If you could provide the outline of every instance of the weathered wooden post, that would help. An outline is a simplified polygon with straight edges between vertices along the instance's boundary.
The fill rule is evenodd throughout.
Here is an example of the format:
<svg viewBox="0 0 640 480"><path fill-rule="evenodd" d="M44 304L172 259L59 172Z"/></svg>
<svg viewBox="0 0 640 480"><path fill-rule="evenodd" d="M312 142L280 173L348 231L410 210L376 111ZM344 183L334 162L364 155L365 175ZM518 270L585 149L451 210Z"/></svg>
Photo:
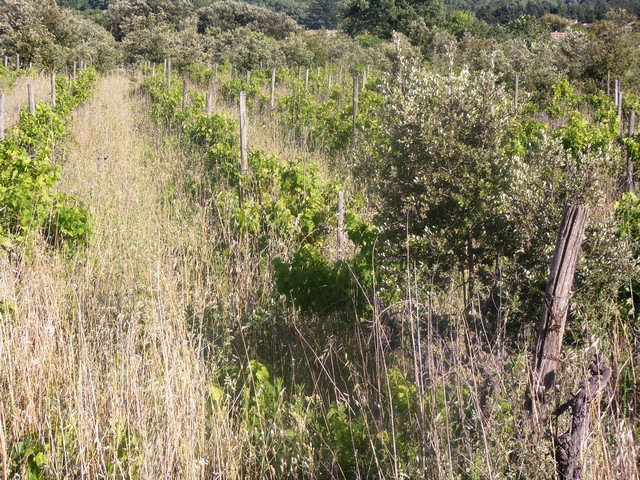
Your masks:
<svg viewBox="0 0 640 480"><path fill-rule="evenodd" d="M618 112L617 112L620 123L620 129L621 129L620 133L622 136L623 128L623 116L622 107L623 101L622 96L622 92L621 89L618 93L618 103L617 101Z"/></svg>
<svg viewBox="0 0 640 480"><path fill-rule="evenodd" d="M29 69L30 71L33 67L33 63L31 60L29 63Z"/></svg>
<svg viewBox="0 0 640 480"><path fill-rule="evenodd" d="M182 104L182 108L183 112L187 107L188 97L188 90L187 79L183 77L183 83Z"/></svg>
<svg viewBox="0 0 640 480"><path fill-rule="evenodd" d="M518 106L518 97L519 91L518 93L519 85L519 76L517 73L515 76L514 95L514 108L517 112Z"/></svg>
<svg viewBox="0 0 640 480"><path fill-rule="evenodd" d="M364 90L366 86L367 78L367 73L365 70L362 75L362 81L361 90L365 91Z"/></svg>
<svg viewBox="0 0 640 480"><path fill-rule="evenodd" d="M247 143L247 120L246 97L246 91L241 91L239 99L239 109L240 131L240 139L241 161L241 174L246 174L248 170L248 163L247 156L248 152Z"/></svg>
<svg viewBox="0 0 640 480"><path fill-rule="evenodd" d="M249 70L247 70L246 75L246 83L248 87L250 83L251 74L251 71Z"/></svg>
<svg viewBox="0 0 640 480"><path fill-rule="evenodd" d="M155 77L156 71L156 66L155 61L152 65L152 77Z"/></svg>
<svg viewBox="0 0 640 480"><path fill-rule="evenodd" d="M205 102L205 112L207 115L211 115L212 111L212 94L209 92L206 93Z"/></svg>
<svg viewBox="0 0 640 480"><path fill-rule="evenodd" d="M77 62L74 62L73 65L73 71L72 78L74 82L76 80L77 72Z"/></svg>
<svg viewBox="0 0 640 480"><path fill-rule="evenodd" d="M308 90L309 82L309 73L310 69L307 67L305 71L305 79L304 88L306 92Z"/></svg>
<svg viewBox="0 0 640 480"><path fill-rule="evenodd" d="M275 91L276 73L276 69L274 68L273 67L272 72L270 90L270 108L271 110L275 110Z"/></svg>
<svg viewBox="0 0 640 480"><path fill-rule="evenodd" d="M625 191L633 193L635 192L635 188L633 176L634 176L634 160L631 154L627 153L626 177L625 180ZM628 132L627 131L629 139L635 135L635 120L636 118L634 110L631 110L629 119Z"/></svg>
<svg viewBox="0 0 640 480"><path fill-rule="evenodd" d="M544 297L544 303L539 324L537 341L535 348L530 380L529 400L534 422L540 426L543 420L542 407L547 399L547 394L553 387L557 370L560 364L561 349L576 265L584 234L587 218L587 207L578 205L567 205L564 210L560 229L551 265L549 278Z"/></svg>
<svg viewBox="0 0 640 480"><path fill-rule="evenodd" d="M20 56L17 52L16 55L16 64L15 69L16 71L20 70Z"/></svg>
<svg viewBox="0 0 640 480"><path fill-rule="evenodd" d="M56 106L56 76L55 72L52 72L51 77L51 104L54 109Z"/></svg>
<svg viewBox="0 0 640 480"><path fill-rule="evenodd" d="M345 211L344 198L344 194L343 190L338 192L337 217L337 238L338 250L339 258L342 259L343 257L344 228L344 215Z"/></svg>
<svg viewBox="0 0 640 480"><path fill-rule="evenodd" d="M33 85L30 83L27 84L28 96L28 105L30 114L34 115L35 113L35 101Z"/></svg>
<svg viewBox="0 0 640 480"><path fill-rule="evenodd" d="M619 103L620 79L618 78L615 79L614 88L614 103L617 107Z"/></svg>
<svg viewBox="0 0 640 480"><path fill-rule="evenodd" d="M5 114L4 103L5 97L4 93L0 93L0 141L4 140L5 137L4 132L4 120Z"/></svg>
<svg viewBox="0 0 640 480"><path fill-rule="evenodd" d="M357 126L358 104L358 90L359 92L358 83L358 75L353 76L353 115L352 124L353 122L352 129L352 147L356 147L357 137Z"/></svg>
<svg viewBox="0 0 640 480"><path fill-rule="evenodd" d="M607 81L606 86L607 96L611 95L610 94L610 71L607 71Z"/></svg>
<svg viewBox="0 0 640 480"><path fill-rule="evenodd" d="M5 55L4 58L4 65L3 63L4 68L8 68L8 56Z"/></svg>
<svg viewBox="0 0 640 480"><path fill-rule="evenodd" d="M165 58L163 64L163 74L166 75L167 69L167 58Z"/></svg>
<svg viewBox="0 0 640 480"><path fill-rule="evenodd" d="M170 89L171 87L171 60L169 59L167 59L167 89Z"/></svg>
<svg viewBox="0 0 640 480"><path fill-rule="evenodd" d="M218 70L219 66L217 62L215 65L215 77L214 77L216 81L218 78Z"/></svg>
<svg viewBox="0 0 640 480"><path fill-rule="evenodd" d="M302 77L302 69L301 65L299 65L298 78L299 81Z"/></svg>

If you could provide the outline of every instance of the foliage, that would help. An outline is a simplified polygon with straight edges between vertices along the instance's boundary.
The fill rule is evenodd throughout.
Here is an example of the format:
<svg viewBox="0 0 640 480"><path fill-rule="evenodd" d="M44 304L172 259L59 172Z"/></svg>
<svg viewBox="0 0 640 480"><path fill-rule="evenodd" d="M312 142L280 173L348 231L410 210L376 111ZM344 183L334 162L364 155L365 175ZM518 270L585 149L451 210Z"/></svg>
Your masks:
<svg viewBox="0 0 640 480"><path fill-rule="evenodd" d="M23 244L30 232L40 231L51 245L75 247L85 244L89 238L91 224L88 211L81 201L52 190L59 181L60 167L54 163L54 150L62 138L68 134L71 111L88 97L96 77L95 70L89 69L81 72L68 93L68 81L58 77L56 87L57 101L55 110L45 103L37 103L35 115L31 115L27 110L22 110L20 124L9 132L4 141L0 143L0 162L2 166L0 177L0 223L0 244L8 250Z"/></svg>
<svg viewBox="0 0 640 480"><path fill-rule="evenodd" d="M192 3L188 0L119 0L110 4L104 16L107 28L117 41L121 41L129 34L137 30L148 29L165 25L174 30L179 30L182 24L192 11Z"/></svg>
<svg viewBox="0 0 640 480"><path fill-rule="evenodd" d="M31 437L28 437L15 443L11 449L11 460L10 471L12 476L23 478L27 480L41 480L45 478L45 474L47 470L47 459L45 446L36 439Z"/></svg>
<svg viewBox="0 0 640 480"><path fill-rule="evenodd" d="M0 4L0 46L6 55L14 55L18 53L25 63L31 61L50 70L64 71L74 62L93 59L93 65L100 70L112 69L118 59L114 39L101 27L90 21L83 18L69 10L58 7L53 0L9 0Z"/></svg>
<svg viewBox="0 0 640 480"><path fill-rule="evenodd" d="M282 13L277 13L262 7L234 1L226 1L215 3L198 11L197 31L201 34L213 35L242 28L263 34L277 40L282 40L291 34L299 31L300 27L293 20Z"/></svg>

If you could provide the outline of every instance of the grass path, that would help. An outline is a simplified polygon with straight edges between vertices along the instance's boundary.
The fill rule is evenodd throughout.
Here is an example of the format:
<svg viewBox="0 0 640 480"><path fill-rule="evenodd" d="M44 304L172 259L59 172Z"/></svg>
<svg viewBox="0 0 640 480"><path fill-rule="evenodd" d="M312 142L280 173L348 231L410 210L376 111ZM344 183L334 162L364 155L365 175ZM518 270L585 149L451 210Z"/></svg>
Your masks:
<svg viewBox="0 0 640 480"><path fill-rule="evenodd" d="M214 366L204 362L187 327L186 304L205 297L206 281L203 277L192 278L186 252L197 248L206 231L203 213L174 191L174 184L181 176L187 158L145 120L143 98L134 93L133 82L121 73L100 79L94 98L78 112L73 125L74 142L62 173L61 189L82 199L89 205L95 225L91 244L84 256L72 262L37 249L19 271L13 271L8 261L1 265L0 298L11 298L17 309L13 320L2 324L0 366L10 377L8 395L0 400L0 451L3 460L11 458L10 445L29 437L46 446L48 470L57 478L76 476L91 478L119 475L146 478L197 478L204 473L202 458L214 469L225 460L216 458L226 435L225 425L207 425L208 379ZM19 459L13 459L14 468L21 468ZM206 442L214 434L217 442Z"/></svg>

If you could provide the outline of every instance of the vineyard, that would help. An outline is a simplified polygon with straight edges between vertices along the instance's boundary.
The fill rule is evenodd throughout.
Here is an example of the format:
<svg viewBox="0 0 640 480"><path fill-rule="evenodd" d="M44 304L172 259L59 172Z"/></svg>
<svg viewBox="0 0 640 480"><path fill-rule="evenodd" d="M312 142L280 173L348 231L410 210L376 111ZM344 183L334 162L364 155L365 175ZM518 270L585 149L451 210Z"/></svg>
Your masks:
<svg viewBox="0 0 640 480"><path fill-rule="evenodd" d="M634 14L613 9L585 28L558 16L520 17L498 25L484 19L492 10L480 4L463 12L448 4L410 4L405 17L392 8L384 20L375 4L346 3L340 15L319 3L282 5L299 23L328 25L340 19L342 32L305 32L293 18L252 4L132 1L88 2L79 14L47 0L11 0L0 6L0 174L0 478L214 479L219 478L631 479L639 477L638 292L640 288L640 201L636 193L640 145L636 116L640 109L640 31ZM562 36L550 34L551 25L560 25ZM587 5L571 10L587 18Z"/></svg>

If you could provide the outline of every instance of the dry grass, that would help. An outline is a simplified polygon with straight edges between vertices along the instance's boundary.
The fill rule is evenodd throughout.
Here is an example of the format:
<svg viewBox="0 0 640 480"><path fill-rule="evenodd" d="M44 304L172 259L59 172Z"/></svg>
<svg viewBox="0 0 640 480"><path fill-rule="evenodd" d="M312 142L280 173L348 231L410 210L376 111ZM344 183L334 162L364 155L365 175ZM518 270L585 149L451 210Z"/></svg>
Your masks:
<svg viewBox="0 0 640 480"><path fill-rule="evenodd" d="M5 258L2 265L0 297L15 304L15 315L3 314L0 370L7 383L1 401L3 460L10 456L7 445L33 434L50 446L50 467L57 477L78 476L90 478L137 473L142 478L198 478L203 457L217 469L233 472L233 461L224 445L229 435L224 415L208 417L221 420L212 424L205 418L209 378L215 370L215 358L204 359L187 327L185 304L204 296L205 278L189 278L183 253L206 234L202 216L195 213L183 217L179 198L172 204L165 201L172 180L186 160L183 155L154 135L150 125L141 124L130 82L122 75L101 79L94 99L78 113L73 126L77 144L64 168L61 189L87 200L95 221L94 239L86 254L71 264L35 248L17 268ZM61 457L56 445L67 443Z"/></svg>
<svg viewBox="0 0 640 480"><path fill-rule="evenodd" d="M241 395L211 402L210 387L220 384L219 368L247 364L257 350L278 352L276 343L291 349L281 363L292 362L292 381L312 386L296 400L325 419L329 401L343 400L369 435L373 458L361 478L403 478L401 437L413 440L423 478L550 478L552 469L548 438L536 437L522 408L528 362L525 352L505 352L505 345L485 337L482 318L467 317L459 285L430 296L429 280L408 274L406 299L394 306L402 347L392 351L387 344L388 317L376 311L362 324L356 324L349 340L325 329L326 318L303 319L280 303L268 304L272 278L250 239L234 235L228 210L205 198L198 204L184 186L198 176L197 155L148 121L146 104L123 73L101 79L94 97L74 118L74 144L63 170L61 189L87 201L95 223L92 243L85 252L70 260L35 243L24 252L24 259L3 257L0 263L0 460L1 478L9 479L13 444L30 436L46 446L49 475L54 478L283 478L273 467L285 444L309 455L308 478L341 478L341 468L331 462L314 464L314 448L321 447L337 455L337 447L328 436L312 446L312 432L304 413L285 404L257 421L266 432L297 424L294 442L263 439L247 429ZM600 416L593 414L593 430L604 435L590 438L586 456L584 478L637 478L637 448L632 425L624 418L614 419L610 408ZM281 140L268 114L250 120L253 145L286 158L307 153ZM589 352L567 351L564 394L577 386L579 365L587 365ZM392 363L413 386L405 410L391 391L404 384L391 379ZM271 345L257 347L244 339L256 326L246 320L259 315ZM259 253L268 259L288 247L274 242ZM218 110L235 115L235 109L218 102ZM308 160L330 163L315 153ZM355 411L366 413L360 421Z"/></svg>
<svg viewBox="0 0 640 480"><path fill-rule="evenodd" d="M35 99L36 103L42 101L50 101L51 81L49 76L34 73L26 76L18 77L12 89L5 93L5 102L4 106L5 110L5 129L10 128L18 123L20 110L28 105L27 85L32 84L34 89Z"/></svg>

